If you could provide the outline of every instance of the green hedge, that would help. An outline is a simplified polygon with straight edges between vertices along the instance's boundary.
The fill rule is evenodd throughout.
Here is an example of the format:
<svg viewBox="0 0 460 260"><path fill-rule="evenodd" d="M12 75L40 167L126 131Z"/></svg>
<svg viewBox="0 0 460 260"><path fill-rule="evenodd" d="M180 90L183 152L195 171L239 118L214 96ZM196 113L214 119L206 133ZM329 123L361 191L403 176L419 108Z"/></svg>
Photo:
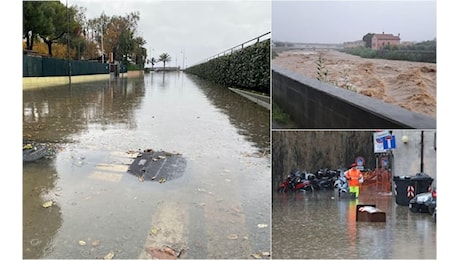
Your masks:
<svg viewBox="0 0 460 260"><path fill-rule="evenodd" d="M187 68L186 72L196 75L201 78L220 84L227 87L232 87L270 94L270 38L261 42L254 44L243 49L224 56L213 59L205 63L200 64Z"/></svg>

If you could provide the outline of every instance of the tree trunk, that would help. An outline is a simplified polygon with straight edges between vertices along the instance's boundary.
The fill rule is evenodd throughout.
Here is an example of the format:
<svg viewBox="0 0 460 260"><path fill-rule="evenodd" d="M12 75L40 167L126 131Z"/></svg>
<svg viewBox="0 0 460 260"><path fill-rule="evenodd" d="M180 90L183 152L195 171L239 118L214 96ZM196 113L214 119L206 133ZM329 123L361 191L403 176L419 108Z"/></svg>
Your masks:
<svg viewBox="0 0 460 260"><path fill-rule="evenodd" d="M46 41L45 39L45 43L47 44L48 48L48 53L51 58L52 56L52 43L54 42L50 41Z"/></svg>

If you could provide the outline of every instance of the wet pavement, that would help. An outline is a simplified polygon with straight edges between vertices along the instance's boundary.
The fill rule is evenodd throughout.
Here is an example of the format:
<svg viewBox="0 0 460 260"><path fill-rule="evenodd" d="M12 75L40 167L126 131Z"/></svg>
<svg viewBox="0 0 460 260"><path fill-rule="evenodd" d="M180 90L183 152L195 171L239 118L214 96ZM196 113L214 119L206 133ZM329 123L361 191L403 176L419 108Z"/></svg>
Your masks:
<svg viewBox="0 0 460 260"><path fill-rule="evenodd" d="M437 239L436 232L436 223L428 213L412 213L407 206L401 206L396 204L394 196L387 192L381 192L374 186L361 188L359 200L347 198L338 198L333 190L323 190L314 192L282 193L273 192L272 224L272 257L276 259L293 259L297 258L310 259L435 259ZM356 204L375 204L377 208L386 213L386 222L356 222Z"/></svg>
<svg viewBox="0 0 460 260"><path fill-rule="evenodd" d="M23 258L78 258L91 259L109 257L116 259L152 258L146 249L150 247L161 248L168 246L177 252L184 250L179 258L250 258L270 251L271 170L270 165L270 116L269 111L222 87L179 72L146 74L143 78L103 81L23 91L23 140L52 144L58 150L53 158L23 163ZM163 182L142 181L127 171L137 150L150 149L180 154L187 163L181 177ZM50 200L53 205L44 207Z"/></svg>

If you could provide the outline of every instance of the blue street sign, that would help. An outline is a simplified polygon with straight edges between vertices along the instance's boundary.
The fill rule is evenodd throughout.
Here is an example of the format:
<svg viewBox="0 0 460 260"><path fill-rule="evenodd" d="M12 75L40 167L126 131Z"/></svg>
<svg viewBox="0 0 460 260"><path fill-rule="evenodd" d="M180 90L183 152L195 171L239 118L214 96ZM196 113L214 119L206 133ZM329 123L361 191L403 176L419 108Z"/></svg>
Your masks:
<svg viewBox="0 0 460 260"><path fill-rule="evenodd" d="M390 136L384 137L382 138L383 144L383 148L387 150L388 149L396 149L396 140L394 135L391 135L391 139Z"/></svg>

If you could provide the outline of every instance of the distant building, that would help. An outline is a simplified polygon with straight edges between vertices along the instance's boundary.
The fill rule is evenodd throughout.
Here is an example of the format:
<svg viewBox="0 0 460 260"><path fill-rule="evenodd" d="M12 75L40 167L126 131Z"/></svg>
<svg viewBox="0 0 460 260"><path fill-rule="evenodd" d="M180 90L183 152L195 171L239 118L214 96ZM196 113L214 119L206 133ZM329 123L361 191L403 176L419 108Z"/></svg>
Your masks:
<svg viewBox="0 0 460 260"><path fill-rule="evenodd" d="M386 45L395 45L399 46L400 44L400 35L395 36L392 34L387 34L383 33L381 34L374 34L372 38L371 44L371 48L375 50L380 50Z"/></svg>
<svg viewBox="0 0 460 260"><path fill-rule="evenodd" d="M365 47L365 41L361 40L357 40L359 41L345 42L343 44L343 48L352 48L361 47Z"/></svg>

